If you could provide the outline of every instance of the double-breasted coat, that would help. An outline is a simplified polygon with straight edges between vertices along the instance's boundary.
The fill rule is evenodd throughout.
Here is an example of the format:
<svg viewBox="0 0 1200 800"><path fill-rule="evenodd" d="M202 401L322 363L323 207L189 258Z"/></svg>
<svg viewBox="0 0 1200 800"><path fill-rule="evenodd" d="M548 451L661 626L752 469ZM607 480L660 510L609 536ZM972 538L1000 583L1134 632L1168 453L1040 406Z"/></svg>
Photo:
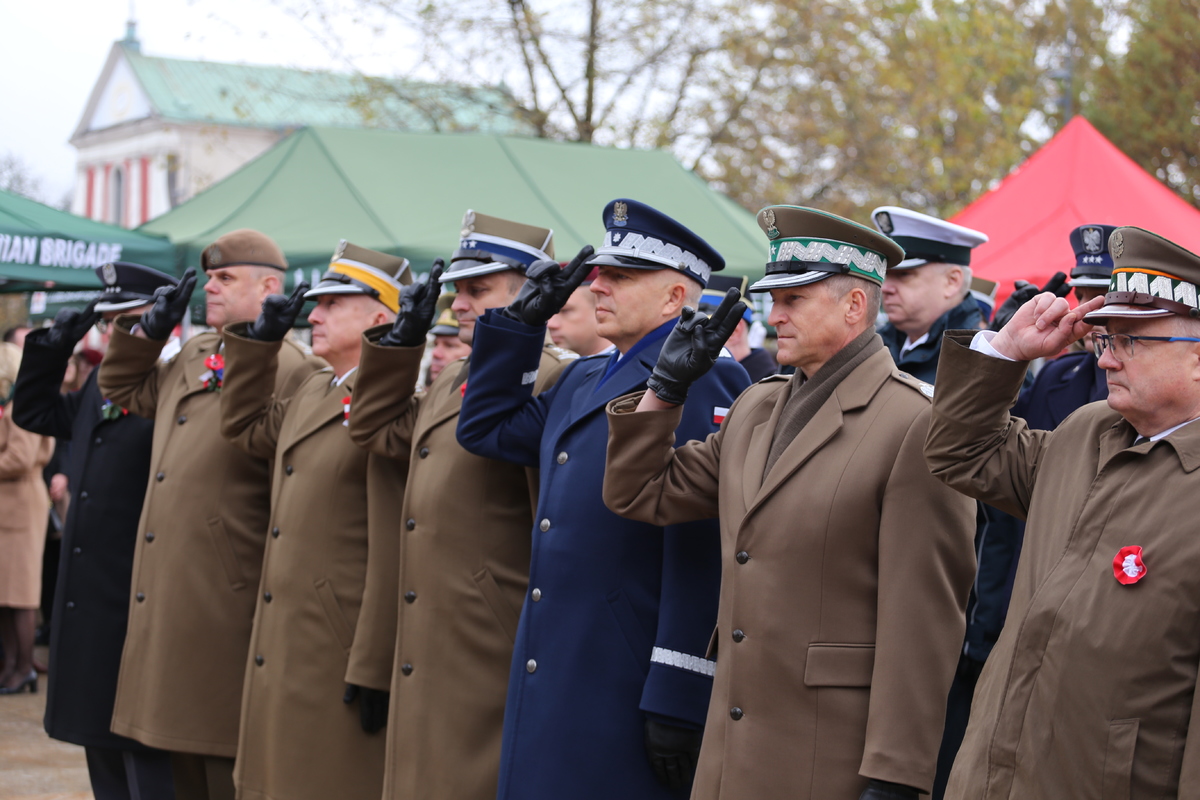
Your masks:
<svg viewBox="0 0 1200 800"><path fill-rule="evenodd" d="M220 350L221 338L211 332L192 337L167 364L158 363L162 344L128 333L138 316L119 317L99 374L101 394L134 413L154 420L151 464L135 552L128 622L113 717L112 731L161 749L229 758L236 756L243 681L270 507L270 464L245 453L220 436L220 393L206 388L206 380L216 380L204 360ZM274 393L286 398L323 363L290 342L282 349Z"/></svg>
<svg viewBox="0 0 1200 800"><path fill-rule="evenodd" d="M1191 509L1200 465L1200 424L1188 424L1162 439L1133 446L1137 432L1104 402L1085 405L1052 431L1035 431L1009 413L1027 366L968 350L972 332L953 332L944 343L926 455L933 473L954 487L1028 521L1005 627L980 677L968 729L950 776L946 797L969 800L1092 798L1097 800L1200 797L1200 709L1196 683L1200 651L1200 543Z"/></svg>
<svg viewBox="0 0 1200 800"><path fill-rule="evenodd" d="M544 332L489 311L476 322L472 372L459 421L458 438L465 448L484 456L541 468L530 567L530 581L517 632L505 714L499 797L598 800L677 797L656 780L644 747L644 726L648 715L678 725L703 726L712 684L712 663L703 657L715 623L719 572L719 543L715 519L664 527L620 518L605 507L601 497L607 427L604 408L608 400L645 386L673 320L647 336L618 361L618 353L575 361L550 391L534 394L531 380ZM744 369L731 358L721 358L711 372L691 387L679 431L680 440L703 438L716 429L715 415L722 415L749 381Z"/></svg>
<svg viewBox="0 0 1200 800"><path fill-rule="evenodd" d="M408 800L493 800L496 794L505 696L517 622L528 579L530 539L538 472L469 454L458 443L454 434L470 365L465 360L446 367L425 393L413 395L423 348L385 347L376 343L387 327L380 327L365 334L350 427L351 437L375 453L411 460L402 505L394 503L394 522L400 538L400 595L389 725L384 798ZM549 388L574 356L548 343L542 349L535 386Z"/></svg>
<svg viewBox="0 0 1200 800"><path fill-rule="evenodd" d="M679 410L632 413L641 393L611 404L605 498L611 509L659 525L720 514L722 566L721 601L714 644L717 666L712 700L692 796L698 800L773 797L856 800L870 777L930 791L948 695L964 631L964 609L973 571L974 503L935 481L924 464L922 450L929 418L929 402L920 382L898 372L888 352L880 349L847 375L765 475L764 469L793 378L779 375L759 383L740 396L717 435L670 450Z"/></svg>
<svg viewBox="0 0 1200 800"><path fill-rule="evenodd" d="M41 470L51 459L54 449L54 440L22 429L15 424L11 412L13 403L0 407L0 510L0 596L0 607L36 609L40 602L42 559L50 501Z"/></svg>
<svg viewBox="0 0 1200 800"><path fill-rule="evenodd" d="M355 370L337 384L330 368L311 374L289 399L273 397L281 343L244 339L245 323L233 326L225 335L226 376L221 398L221 433L252 456L273 461L271 516L245 679L235 780L241 800L293 800L297 798L378 800L382 788L385 735L364 733L357 705L342 702L347 682L387 691L390 685L353 676L352 664L384 664L374 672L387 674L394 642L398 542L395 530L369 526L369 504L395 505L394 493L370 497L368 476L383 458L369 453L350 441L346 405L353 406Z"/></svg>
<svg viewBox="0 0 1200 800"><path fill-rule="evenodd" d="M65 520L50 642L50 661L55 668L47 675L48 692L44 722L47 733L53 738L83 746L135 750L146 749L138 742L110 732L114 701L129 609L129 592L138 526L150 463L153 422L113 406L106 417L96 369L91 372L80 390L64 394L59 391L73 347L51 346L45 329L28 334L14 396L14 420L24 429L71 443L66 470L73 499Z"/></svg>

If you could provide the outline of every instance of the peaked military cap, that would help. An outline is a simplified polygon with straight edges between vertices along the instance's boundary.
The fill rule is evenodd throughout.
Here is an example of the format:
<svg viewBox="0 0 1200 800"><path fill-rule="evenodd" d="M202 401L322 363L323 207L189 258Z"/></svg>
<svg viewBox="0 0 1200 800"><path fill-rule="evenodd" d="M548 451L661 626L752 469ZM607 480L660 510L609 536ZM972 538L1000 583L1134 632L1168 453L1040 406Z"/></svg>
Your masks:
<svg viewBox="0 0 1200 800"><path fill-rule="evenodd" d="M706 286L712 273L725 269L724 258L701 237L671 217L643 203L629 199L618 199L610 202L605 208L602 216L606 231L604 243L587 263L596 266L614 266L650 270L675 269Z"/></svg>
<svg viewBox="0 0 1200 800"><path fill-rule="evenodd" d="M94 269L96 273L105 285L104 289L95 307L97 312L113 312L131 309L153 302L155 290L162 286L173 286L178 283L177 279L159 271L142 265L130 262L110 262Z"/></svg>
<svg viewBox="0 0 1200 800"><path fill-rule="evenodd" d="M702 291L697 310L710 315L716 310L724 299L728 290L736 287L744 297L747 291L748 279L744 277L714 275L710 279L706 288ZM752 322L754 316L748 302L743 317L747 323Z"/></svg>
<svg viewBox="0 0 1200 800"><path fill-rule="evenodd" d="M987 234L918 212L894 206L883 206L872 211L872 218L879 230L886 234L904 249L906 255L905 260L891 268L898 270L908 269L935 262L969 266L972 249L988 241Z"/></svg>
<svg viewBox="0 0 1200 800"><path fill-rule="evenodd" d="M553 260L553 230L510 221L468 210L463 218L460 242L440 280L445 283L511 269L523 272L536 260Z"/></svg>
<svg viewBox="0 0 1200 800"><path fill-rule="evenodd" d="M438 297L435 322L429 333L435 336L445 336L457 335L460 327L456 316L451 307L456 297L456 293L444 293Z"/></svg>
<svg viewBox="0 0 1200 800"><path fill-rule="evenodd" d="M1072 248L1076 256L1076 266L1072 269L1069 285L1075 286L1105 288L1109 286L1113 267L1113 260L1108 248L1108 239L1118 226L1095 224L1089 224L1074 228L1069 237Z"/></svg>
<svg viewBox="0 0 1200 800"><path fill-rule="evenodd" d="M1200 284L1200 256L1159 235L1137 227L1118 227L1109 237L1108 246L1114 265L1104 306L1084 317L1088 323L1099 322L1111 317L1153 318L1175 314L1200 318L1198 291Z"/></svg>
<svg viewBox="0 0 1200 800"><path fill-rule="evenodd" d="M223 235L203 250L201 257L201 266L203 270L234 266L258 266L274 268L283 271L287 269L287 262L282 251L270 237L258 231L250 229L239 229Z"/></svg>
<svg viewBox="0 0 1200 800"><path fill-rule="evenodd" d="M882 283L886 270L895 266L904 258L904 249L888 237L868 227L836 215L810 208L784 205L764 207L757 215L757 222L769 240L769 255L765 277L749 287L749 292L763 292L772 289L799 286L819 281L836 274L852 275L878 284Z"/></svg>
<svg viewBox="0 0 1200 800"><path fill-rule="evenodd" d="M401 288L412 283L413 278L408 259L353 245L342 239L326 271L318 284L305 294L306 298L337 294L358 294L373 297L395 313L399 310L399 299Z"/></svg>

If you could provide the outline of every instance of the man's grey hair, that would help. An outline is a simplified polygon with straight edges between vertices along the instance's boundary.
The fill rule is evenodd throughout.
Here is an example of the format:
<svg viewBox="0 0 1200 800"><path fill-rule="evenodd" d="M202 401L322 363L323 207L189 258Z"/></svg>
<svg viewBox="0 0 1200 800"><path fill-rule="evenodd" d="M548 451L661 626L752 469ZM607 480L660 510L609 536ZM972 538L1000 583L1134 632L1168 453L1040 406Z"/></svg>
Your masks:
<svg viewBox="0 0 1200 800"><path fill-rule="evenodd" d="M853 288L859 288L866 293L867 310L863 330L869 326L873 327L881 309L882 297L882 287L878 283L851 275L835 274L825 279L821 282L825 287L830 297L836 300L842 300Z"/></svg>

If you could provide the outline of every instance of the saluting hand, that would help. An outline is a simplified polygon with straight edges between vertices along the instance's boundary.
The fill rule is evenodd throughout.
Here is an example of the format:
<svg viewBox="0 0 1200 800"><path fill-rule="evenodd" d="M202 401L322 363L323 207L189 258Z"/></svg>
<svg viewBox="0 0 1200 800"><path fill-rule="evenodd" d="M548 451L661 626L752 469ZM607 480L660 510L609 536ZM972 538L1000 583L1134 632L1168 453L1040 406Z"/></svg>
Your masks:
<svg viewBox="0 0 1200 800"><path fill-rule="evenodd" d="M247 338L265 342L281 341L293 327L305 301L304 296L311 286L302 280L288 297L278 294L271 295L263 300L261 313L246 331Z"/></svg>
<svg viewBox="0 0 1200 800"><path fill-rule="evenodd" d="M502 312L505 316L533 327L545 326L548 320L562 309L576 288L581 285L590 271L587 261L595 250L587 244L565 268L550 260L539 260L530 265L525 274L526 280L517 297Z"/></svg>
<svg viewBox="0 0 1200 800"><path fill-rule="evenodd" d="M399 311L391 329L379 340L379 344L385 346L415 347L425 344L426 336L432 325L436 311L437 300L440 292L440 278L444 269L444 260L439 258L434 261L427 282L415 282L403 288L399 298Z"/></svg>
<svg viewBox="0 0 1200 800"><path fill-rule="evenodd" d="M150 340L165 341L174 329L183 319L187 311L189 301L197 281L195 268L189 266L177 285L171 286L160 286L155 292L152 306L142 314L139 325L141 332Z"/></svg>
<svg viewBox="0 0 1200 800"><path fill-rule="evenodd" d="M45 333L45 340L48 345L59 347L71 348L82 339L101 317L101 313L94 311L99 298L91 301L82 311L72 308L64 308L59 310L55 317L54 325Z"/></svg>
<svg viewBox="0 0 1200 800"><path fill-rule="evenodd" d="M1104 303L1104 296L1097 297L1071 310L1067 299L1048 292L1036 296L1019 308L1010 321L991 341L992 347L1002 354L1017 361L1029 361L1039 358L1054 356L1067 346L1080 339L1095 327L1082 321L1085 315L1100 308Z"/></svg>
<svg viewBox="0 0 1200 800"><path fill-rule="evenodd" d="M731 288L710 318L685 305L680 320L665 341L655 367L647 385L661 401L676 405L684 404L689 386L712 368L724 345L745 313L747 306L740 301L741 294L737 288Z"/></svg>

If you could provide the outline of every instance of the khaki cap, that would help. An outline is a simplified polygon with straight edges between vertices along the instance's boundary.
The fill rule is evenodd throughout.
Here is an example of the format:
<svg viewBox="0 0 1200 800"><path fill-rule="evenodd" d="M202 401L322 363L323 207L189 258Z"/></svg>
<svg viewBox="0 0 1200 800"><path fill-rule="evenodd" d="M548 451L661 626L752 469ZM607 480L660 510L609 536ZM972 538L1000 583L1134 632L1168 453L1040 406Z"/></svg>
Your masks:
<svg viewBox="0 0 1200 800"><path fill-rule="evenodd" d="M1108 245L1114 266L1104 306L1084 317L1088 323L1098 322L1110 317L1149 318L1177 315L1200 318L1198 291L1200 284L1200 256L1157 234L1140 228L1127 226L1118 228L1110 234Z"/></svg>
<svg viewBox="0 0 1200 800"><path fill-rule="evenodd" d="M287 269L287 262L282 251L272 239L261 232L250 229L240 229L224 234L203 250L201 257L201 268L206 271L211 269L234 266L258 266L274 268L282 271Z"/></svg>

